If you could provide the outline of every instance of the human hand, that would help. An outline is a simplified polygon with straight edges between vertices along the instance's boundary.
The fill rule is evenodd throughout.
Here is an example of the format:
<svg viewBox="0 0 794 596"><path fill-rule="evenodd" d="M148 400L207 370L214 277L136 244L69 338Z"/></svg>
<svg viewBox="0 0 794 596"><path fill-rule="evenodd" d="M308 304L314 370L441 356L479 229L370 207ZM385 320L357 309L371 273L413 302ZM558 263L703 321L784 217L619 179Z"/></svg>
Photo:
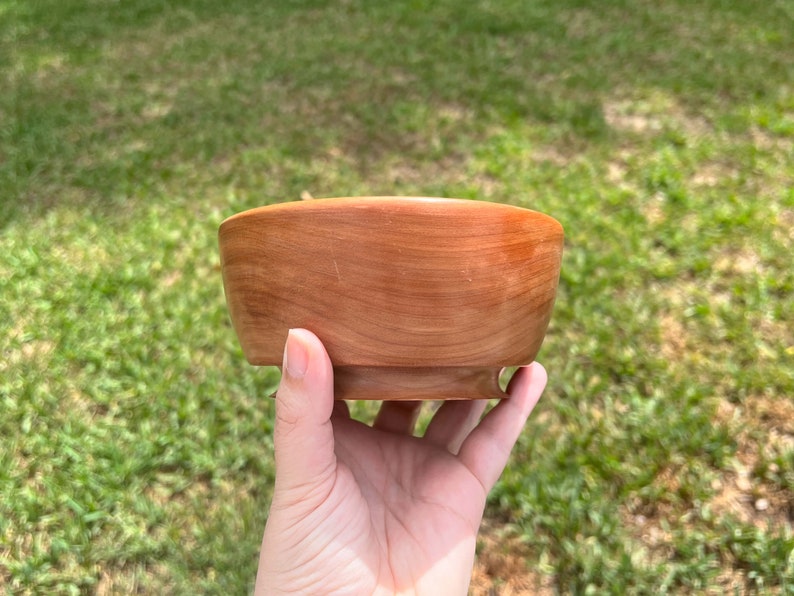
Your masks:
<svg viewBox="0 0 794 596"><path fill-rule="evenodd" d="M321 342L310 331L292 329L286 344L282 380L277 393L274 437L276 469L275 490L261 548L256 594L466 594L472 571L477 535L488 493L502 472L512 448L547 381L545 369L537 363L521 368L510 382L509 395L480 420L486 401L447 401L437 410L422 439L412 435L421 402L384 402L372 427L351 419L345 402L334 402L332 365Z"/></svg>

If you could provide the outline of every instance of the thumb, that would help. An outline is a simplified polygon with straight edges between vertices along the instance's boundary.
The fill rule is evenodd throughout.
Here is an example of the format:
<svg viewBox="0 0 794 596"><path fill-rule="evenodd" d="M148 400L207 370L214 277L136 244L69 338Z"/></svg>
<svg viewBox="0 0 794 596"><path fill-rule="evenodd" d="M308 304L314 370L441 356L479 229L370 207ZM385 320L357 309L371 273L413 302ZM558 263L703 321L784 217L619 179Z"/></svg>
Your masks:
<svg viewBox="0 0 794 596"><path fill-rule="evenodd" d="M274 436L277 490L310 490L333 472L336 466L333 431L330 419L333 407L333 372L330 360L323 345L314 334L304 329L291 329L285 347L282 377L276 396L276 412Z"/></svg>

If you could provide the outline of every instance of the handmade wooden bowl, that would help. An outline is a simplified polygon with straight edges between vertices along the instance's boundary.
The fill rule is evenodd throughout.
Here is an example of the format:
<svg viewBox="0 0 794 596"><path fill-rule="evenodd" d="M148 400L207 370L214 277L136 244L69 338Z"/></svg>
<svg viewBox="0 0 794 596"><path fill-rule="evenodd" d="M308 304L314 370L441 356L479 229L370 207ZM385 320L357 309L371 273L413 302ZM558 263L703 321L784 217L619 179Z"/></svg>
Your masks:
<svg viewBox="0 0 794 596"><path fill-rule="evenodd" d="M262 207L234 215L221 224L219 234L222 274L230 316L247 360L254 365L280 365L289 328L307 328L323 341L334 367L336 399L467 399L505 397L498 380L502 367L532 363L541 345L553 309L561 262L563 231L558 221L540 213L508 205L455 199L378 197L309 200Z"/></svg>

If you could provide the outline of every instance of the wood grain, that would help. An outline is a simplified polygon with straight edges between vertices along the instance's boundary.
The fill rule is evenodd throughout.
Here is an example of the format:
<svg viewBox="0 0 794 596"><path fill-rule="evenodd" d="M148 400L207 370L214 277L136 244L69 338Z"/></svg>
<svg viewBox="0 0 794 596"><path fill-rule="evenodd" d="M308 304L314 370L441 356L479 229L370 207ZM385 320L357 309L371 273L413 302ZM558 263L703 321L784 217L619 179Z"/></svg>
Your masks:
<svg viewBox="0 0 794 596"><path fill-rule="evenodd" d="M268 206L241 213L223 222L219 234L223 279L230 315L247 360L254 365L280 365L288 329L296 327L311 329L324 343L335 367L345 367L337 376L349 382L337 382L337 398L383 398L367 392L387 384L417 368L415 377L424 381L398 385L390 399L445 397L492 397L494 382L483 382L481 373L468 377L463 369L493 369L532 362L538 352L551 315L560 269L563 235L561 224L544 214L503 204L447 199L383 197L361 197L317 200ZM448 391L439 386L447 378L451 384ZM356 375L364 374L373 382L369 384Z"/></svg>

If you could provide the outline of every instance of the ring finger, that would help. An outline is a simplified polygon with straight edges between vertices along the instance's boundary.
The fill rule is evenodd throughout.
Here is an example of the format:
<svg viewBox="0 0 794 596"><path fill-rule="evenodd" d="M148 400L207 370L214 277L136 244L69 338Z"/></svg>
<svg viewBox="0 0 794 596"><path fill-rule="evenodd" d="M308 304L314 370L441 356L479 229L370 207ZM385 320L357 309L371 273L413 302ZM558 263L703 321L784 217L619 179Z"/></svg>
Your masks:
<svg viewBox="0 0 794 596"><path fill-rule="evenodd" d="M388 432L412 435L422 405L422 401L384 401L373 424L373 428Z"/></svg>

